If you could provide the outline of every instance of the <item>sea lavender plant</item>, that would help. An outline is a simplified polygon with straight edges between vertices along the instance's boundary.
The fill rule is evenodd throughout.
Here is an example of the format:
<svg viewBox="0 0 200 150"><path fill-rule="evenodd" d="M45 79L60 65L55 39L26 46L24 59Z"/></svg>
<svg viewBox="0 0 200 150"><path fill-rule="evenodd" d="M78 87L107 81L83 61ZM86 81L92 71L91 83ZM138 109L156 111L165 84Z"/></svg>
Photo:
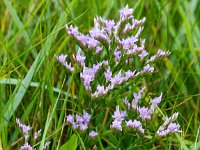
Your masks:
<svg viewBox="0 0 200 150"><path fill-rule="evenodd" d="M146 19L137 20L133 15L133 9L129 8L128 5L119 11L120 15L119 21L109 20L104 19L101 17L94 18L94 27L86 34L80 33L78 27L70 25L66 25L66 29L68 34L79 46L78 52L74 55L74 53L71 57L73 61L69 63L65 60L68 55L61 54L60 56L56 56L56 59L68 69L71 72L75 74L79 74L85 90L87 94L91 97L91 102L100 100L109 101L110 97L116 97L119 91L125 87L132 88L131 84L138 79L144 78L147 75L153 74L155 70L153 63L164 57L168 56L171 52L159 49L155 55L150 56L148 51L145 48L145 39L141 39L141 34L144 28L143 25ZM143 126L143 122L150 121L156 109L161 102L163 93L159 96L149 100L150 106L141 105L144 98L144 93L147 93L147 88L143 87L138 92L134 90L132 103L127 97L117 96L122 99L124 106L127 106L126 110L120 112L120 106L124 108L122 104L119 106L119 102L115 101L116 110L112 116L113 120L109 127L115 131L121 132L123 130L125 122L125 129L133 129L145 135L145 129ZM70 114L66 118L67 123L71 125L74 130L79 128L82 132L89 128L88 124L91 119L91 115L87 114L88 121L86 122L83 116L78 115L74 116ZM155 135L160 136L165 136L170 133L180 132L180 125L171 122L178 117L173 115L172 118L167 118L163 125L161 125ZM95 137L95 132L90 132L89 137ZM106 105L106 107L111 108L113 107L113 102L112 105ZM102 105L98 105L98 109L102 109ZM135 89L138 89L137 84L135 84ZM140 66L136 64L140 62Z"/></svg>
<svg viewBox="0 0 200 150"><path fill-rule="evenodd" d="M36 148L32 148L34 147L29 144L29 139L28 139L31 134L30 132L32 129L32 127L26 125L21 123L19 119L17 118L16 117L16 122L18 126L22 131L24 136L25 141L24 143L20 148L20 150L36 150ZM36 141L41 134L42 129L41 129L37 131L33 134L33 137L35 143ZM48 146L50 143L50 141L46 142L43 148L43 150L46 150Z"/></svg>

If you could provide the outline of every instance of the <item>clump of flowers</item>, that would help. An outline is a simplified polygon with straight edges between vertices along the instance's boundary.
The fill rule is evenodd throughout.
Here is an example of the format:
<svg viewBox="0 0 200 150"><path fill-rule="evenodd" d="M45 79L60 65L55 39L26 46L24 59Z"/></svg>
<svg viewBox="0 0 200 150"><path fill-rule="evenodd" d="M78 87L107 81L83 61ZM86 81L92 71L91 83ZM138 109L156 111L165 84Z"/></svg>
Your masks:
<svg viewBox="0 0 200 150"><path fill-rule="evenodd" d="M81 131L85 131L88 127L89 122L91 117L92 116L85 111L83 111L83 116L81 116L77 114L76 115L75 117L74 116L70 114L71 115L66 116L66 119L67 123L71 124L74 130L78 129L79 127ZM76 118L76 122L75 119L73 119Z"/></svg>
<svg viewBox="0 0 200 150"><path fill-rule="evenodd" d="M19 128L22 130L25 141L24 143L20 148L20 150L36 150L36 148L35 148L29 144L29 137L30 135L31 137L30 132L32 129L32 127L26 125L21 123L19 119L17 118L16 117L16 122ZM34 142L36 142L38 138L41 134L42 129L41 129L37 131L36 131L33 136ZM50 141L48 142L46 142L43 148L43 150L47 149L47 148L50 143Z"/></svg>
<svg viewBox="0 0 200 150"><path fill-rule="evenodd" d="M115 95L117 90L121 89L125 86L131 87L130 83L153 73L155 69L153 63L169 55L171 52L159 49L155 55L151 56L145 48L145 40L140 37L143 30L143 25L146 19L146 18L139 20L135 19L133 15L133 9L132 9L127 6L119 11L120 15L119 21L109 20L104 19L101 17L96 17L94 20L94 27L86 34L80 33L78 27L71 26L66 25L66 29L69 36L73 38L79 46L77 53L71 56L72 62L68 63L65 59L70 56L62 54L60 56L56 56L56 59L67 68L67 70L76 74L79 74L84 87L87 94L91 97L92 101L96 101L100 98L108 99L105 98ZM120 105L116 103L116 110L112 116L114 120L110 125L110 128L119 132L123 130L124 124L126 129L133 129L138 131L143 134L145 134L145 129L142 124L145 121L150 121L155 111L162 99L163 94L150 100L150 106L141 106L141 99L143 99L146 88L142 87L139 92L135 91L132 101L125 97L122 98L123 106L126 106L126 110L120 112ZM172 122L177 119L178 113L176 113L171 117L166 119L163 125L161 125L156 133L157 136L165 136L170 133L180 132L180 125ZM76 115L76 117L69 115L66 117L67 122L72 125L73 130L79 127L82 131L87 130L91 115L86 122L83 116ZM89 136L94 137L96 136L95 132L90 132ZM138 116L132 119L131 113L136 113Z"/></svg>

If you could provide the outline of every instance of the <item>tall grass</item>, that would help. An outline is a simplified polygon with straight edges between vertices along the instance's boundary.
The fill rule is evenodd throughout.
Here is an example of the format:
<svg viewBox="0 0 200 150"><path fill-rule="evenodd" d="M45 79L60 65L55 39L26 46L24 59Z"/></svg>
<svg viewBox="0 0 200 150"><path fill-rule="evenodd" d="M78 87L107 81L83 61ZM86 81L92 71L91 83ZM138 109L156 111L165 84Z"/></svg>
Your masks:
<svg viewBox="0 0 200 150"><path fill-rule="evenodd" d="M153 83L148 87L150 92L159 93L164 92L163 100L159 107L167 116L176 111L180 112L178 121L181 126L182 133L163 138L161 140L155 139L148 143L140 144L139 138L137 148L142 149L200 149L200 120L199 122L200 114L200 83L200 41L200 1L196 0L159 0L161 1L153 0L149 1L141 0L121 1L107 0L103 1L97 0L57 0L59 1L43 0L39 1L35 0L25 1L27 0L15 1L4 0L0 2L0 23L1 28L0 33L0 118L0 149L19 149L23 142L22 135L15 122L15 118L19 118L24 123L33 127L32 131L36 131L41 128L43 132L40 143L35 143L41 149L46 141L51 141L50 149L58 149L65 143L69 149L74 148L78 145L84 149L89 144L78 134L73 134L71 128L64 123L66 113L69 109L73 112L78 109L81 113L82 102L80 98L84 95L84 90L76 87L79 86L76 76L70 75L55 59L54 54L67 53L74 53L77 48L74 41L66 34L65 24L73 24L79 26L82 32L86 33L93 25L93 18L97 16L102 16L107 19L112 18L116 20L118 17L118 10L127 4L134 9L134 16L138 19L146 17L145 27L142 36L146 41L146 47L151 53L155 53L159 47L160 48L172 51L170 57L164 61L156 64L159 71L154 75L146 78L146 82ZM119 142L108 133L104 133L105 135L100 136L96 141L101 149L106 148L106 143L115 146ZM99 121L106 113L106 107L99 116Z"/></svg>

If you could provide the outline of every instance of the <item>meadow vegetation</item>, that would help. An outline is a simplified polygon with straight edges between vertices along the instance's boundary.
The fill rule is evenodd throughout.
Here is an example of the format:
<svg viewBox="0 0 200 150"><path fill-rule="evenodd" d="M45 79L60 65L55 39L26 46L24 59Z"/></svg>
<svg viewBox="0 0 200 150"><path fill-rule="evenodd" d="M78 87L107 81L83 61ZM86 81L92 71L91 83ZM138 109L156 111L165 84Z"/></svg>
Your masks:
<svg viewBox="0 0 200 150"><path fill-rule="evenodd" d="M46 146L47 149L71 149L182 149L186 150L191 149L197 150L200 149L200 60L200 0L194 0L92 0L13 0L2 0L0 3L0 45L0 149L19 149L24 143L26 139L32 147L38 149L42 149ZM155 69L153 73L139 77L135 80L131 80L128 85L116 87L116 89L103 96L90 95L96 91L91 90L84 85L81 72L81 67L71 72L58 62L58 56L61 54L67 54L66 62L74 62L72 55L78 52L79 46L75 40L66 33L66 23L69 29L70 25L77 26L80 32L86 34L94 25L94 18L100 16L104 19L112 19L117 22L120 18L119 11L127 5L133 9L133 16L138 20L146 17L144 28L139 37L145 39L145 48L151 56L156 54L159 49L171 52L170 55L162 59L157 60L153 65ZM133 93L137 93L141 90L144 85L146 87L142 96L142 103L147 106L151 105L150 99L161 96L162 100L156 107L152 121L142 120L143 127L145 127L144 133L140 132L122 130L121 132L112 129L113 122L115 117L114 112L120 107L118 111L122 116L123 120L126 115L122 115L123 111L127 110L129 116L131 115L123 101L124 98L133 99ZM162 137L155 134L164 121L165 116L171 116L177 112L179 113L176 123L180 125L179 132ZM80 131L82 129L74 130L69 118L77 115L87 117L91 122L85 121L89 129L84 132ZM86 64L91 67L93 62L97 64L97 60L88 53ZM91 87L95 87L100 83L106 83L106 79L98 74L97 81ZM145 64L140 65L140 58L134 59L134 66L141 71ZM24 135L21 129L30 130L28 138L24 138ZM115 75L121 66L117 66L115 69L111 68ZM34 141L35 134L42 132ZM101 59L108 58L105 52ZM130 67L126 63L122 63L125 68ZM112 61L110 66L116 66ZM125 127L125 122L123 122L123 130Z"/></svg>

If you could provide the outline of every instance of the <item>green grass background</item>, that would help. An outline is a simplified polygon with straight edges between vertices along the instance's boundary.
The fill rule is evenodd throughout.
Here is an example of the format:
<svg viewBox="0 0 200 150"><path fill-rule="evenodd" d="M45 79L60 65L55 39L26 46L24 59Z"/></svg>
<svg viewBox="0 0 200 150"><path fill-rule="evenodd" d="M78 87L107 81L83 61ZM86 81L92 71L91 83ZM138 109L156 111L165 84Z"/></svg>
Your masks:
<svg viewBox="0 0 200 150"><path fill-rule="evenodd" d="M1 0L0 3L0 135L0 149L18 149L23 140L20 135L20 131L17 127L15 121L16 117L20 118L22 122L33 126L33 131L43 128L42 142L37 144L41 147L47 139L52 141L51 149L56 149L69 140L72 134L63 123L67 104L75 103L80 104L76 100L76 85L73 78L55 59L54 54L67 53L73 53L76 47L74 42L66 33L64 25L69 24L77 25L82 32L86 33L93 25L93 18L97 16L101 16L106 19L111 19L118 20L119 17L118 10L127 4L134 9L134 14L135 18L140 19L146 17L145 27L141 37L146 38L146 49L154 54L159 48L166 50L170 50L171 54L169 58L157 63L158 72L153 77L149 77L146 81L151 81L150 92L158 93L163 92L164 97L160 108L166 115L170 115L178 110L179 114L178 122L180 123L182 132L179 134L165 138L160 141L161 146L151 143L143 145L138 148L154 149L158 148L171 149L200 149L200 83L200 0L96 0ZM82 144L84 148L83 140Z"/></svg>

